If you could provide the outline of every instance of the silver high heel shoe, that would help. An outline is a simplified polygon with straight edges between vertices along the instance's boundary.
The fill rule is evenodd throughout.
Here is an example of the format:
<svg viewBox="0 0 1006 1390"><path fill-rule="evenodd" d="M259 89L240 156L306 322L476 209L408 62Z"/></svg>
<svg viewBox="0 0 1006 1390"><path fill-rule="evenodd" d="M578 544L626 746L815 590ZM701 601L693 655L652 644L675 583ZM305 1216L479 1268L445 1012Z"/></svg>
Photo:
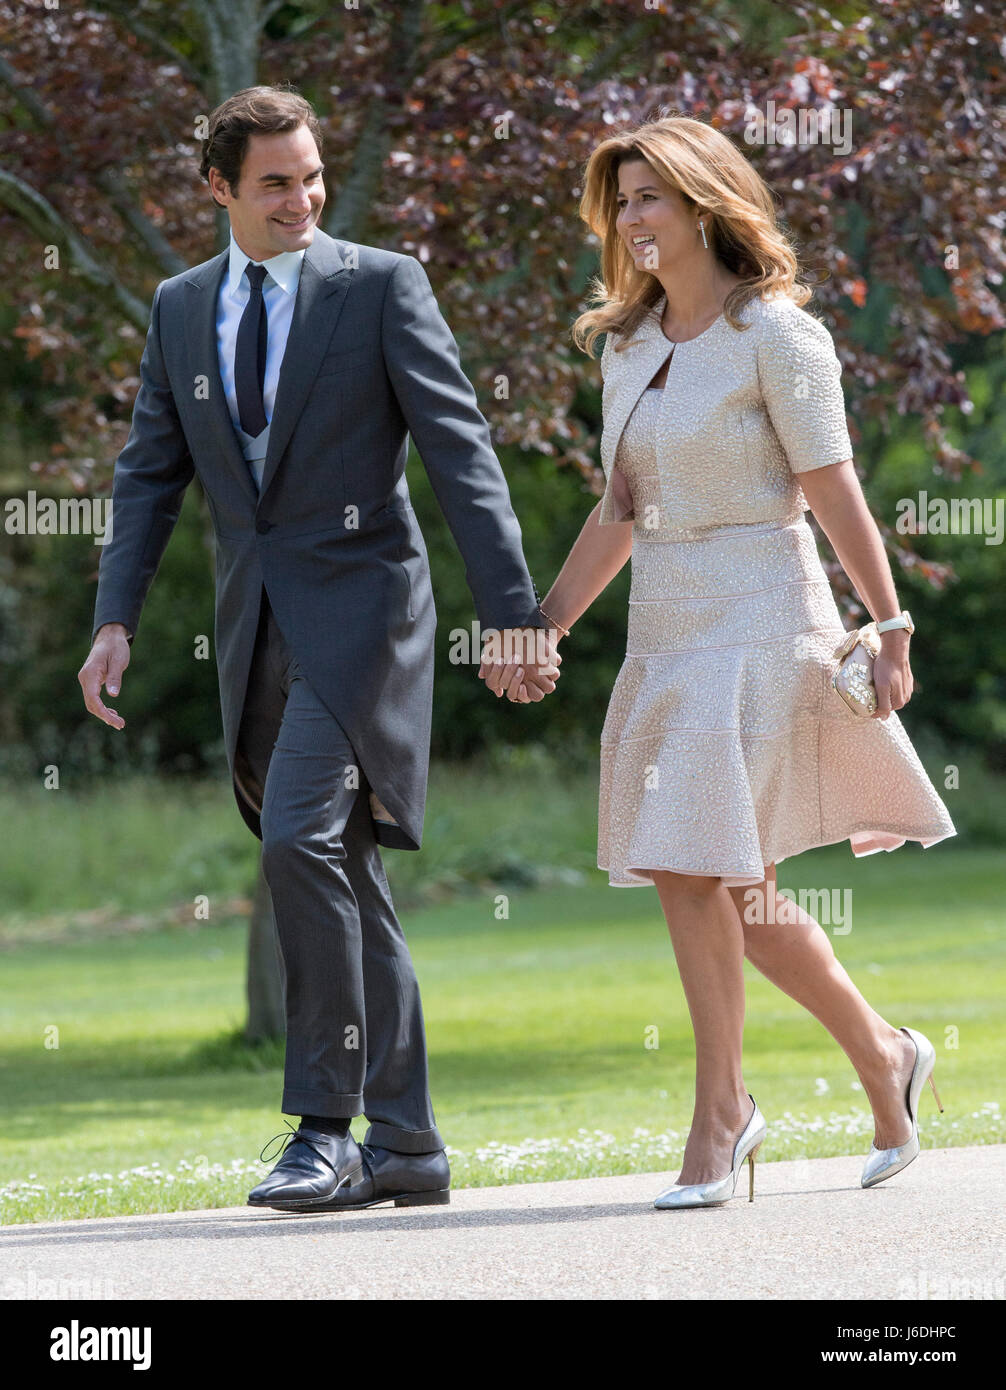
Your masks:
<svg viewBox="0 0 1006 1390"><path fill-rule="evenodd" d="M943 1109L933 1078L936 1051L926 1036L905 1026L899 1030L911 1038L916 1048L916 1059L908 1087L906 1100L912 1127L911 1137L901 1146L879 1150L872 1144L862 1172L861 1187L867 1188L887 1179L908 1166L920 1153L917 1120L917 1113L920 1094L928 1078L941 1114Z"/></svg>
<svg viewBox="0 0 1006 1390"><path fill-rule="evenodd" d="M748 1093L753 1105L753 1112L735 1145L731 1170L724 1178L703 1183L670 1187L656 1198L653 1205L659 1209L683 1208L724 1204L735 1194L738 1175L746 1157L749 1163L749 1201L753 1201L754 1189L754 1159L767 1133L767 1125L752 1095Z"/></svg>

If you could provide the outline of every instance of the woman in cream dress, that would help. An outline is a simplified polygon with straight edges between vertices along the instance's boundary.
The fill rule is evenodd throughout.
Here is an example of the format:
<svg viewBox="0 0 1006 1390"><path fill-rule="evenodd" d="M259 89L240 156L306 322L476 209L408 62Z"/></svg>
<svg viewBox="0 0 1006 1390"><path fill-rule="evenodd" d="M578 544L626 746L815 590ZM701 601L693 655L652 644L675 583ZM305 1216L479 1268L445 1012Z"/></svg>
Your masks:
<svg viewBox="0 0 1006 1390"><path fill-rule="evenodd" d="M602 729L598 861L614 886L657 886L696 1035L696 1100L679 1179L654 1202L659 1207L710 1205L729 1200L746 1157L753 1197L753 1162L768 1127L742 1078L743 957L819 1019L850 1057L873 1109L876 1129L860 1181L868 1187L897 1173L918 1154L916 1111L936 1055L923 1033L891 1025L872 1009L842 968L822 927L776 891L775 864L813 847L848 840L855 856L896 849L910 839L928 847L956 832L895 711L911 697L910 617L884 633L874 672L879 704L874 718L855 716L829 685L844 627L804 512L810 506L875 620L901 614L883 544L854 472L838 361L829 331L802 306L811 295L796 282L796 258L777 227L769 189L728 139L700 121L672 115L603 141L589 160L581 214L602 243L599 306L579 318L573 334L587 352L602 333L604 491L540 610L564 634L632 556L627 647ZM513 666L484 669L491 688L525 700L529 678Z"/></svg>

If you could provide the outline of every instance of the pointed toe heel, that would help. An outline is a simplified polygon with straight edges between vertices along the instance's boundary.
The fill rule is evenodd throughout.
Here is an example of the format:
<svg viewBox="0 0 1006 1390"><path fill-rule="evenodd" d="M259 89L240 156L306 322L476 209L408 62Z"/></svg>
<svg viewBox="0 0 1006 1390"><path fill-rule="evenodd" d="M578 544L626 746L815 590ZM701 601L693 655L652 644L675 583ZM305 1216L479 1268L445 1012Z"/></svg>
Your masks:
<svg viewBox="0 0 1006 1390"><path fill-rule="evenodd" d="M749 1161L749 1201L753 1201L754 1183L754 1159L766 1136L767 1126L754 1098L748 1093L753 1107L751 1116L735 1145L731 1170L725 1177L704 1183L669 1187L654 1200L653 1207L664 1210L725 1204L736 1192L737 1179L745 1161Z"/></svg>
<svg viewBox="0 0 1006 1390"><path fill-rule="evenodd" d="M906 1092L906 1105L912 1128L909 1138L904 1144L879 1151L872 1143L861 1174L861 1186L865 1188L874 1186L903 1170L918 1156L921 1148L918 1133L918 1112L920 1097L926 1081L930 1083L940 1114L944 1111L933 1078L936 1056L934 1047L925 1035L906 1026L899 1030L911 1039L916 1049L916 1059Z"/></svg>

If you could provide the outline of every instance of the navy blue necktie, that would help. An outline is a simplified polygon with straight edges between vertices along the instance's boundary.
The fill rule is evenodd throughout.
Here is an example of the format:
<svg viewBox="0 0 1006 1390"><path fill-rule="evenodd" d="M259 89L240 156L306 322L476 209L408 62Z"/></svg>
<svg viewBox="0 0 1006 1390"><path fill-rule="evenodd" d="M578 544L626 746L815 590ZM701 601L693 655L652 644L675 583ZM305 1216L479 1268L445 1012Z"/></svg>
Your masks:
<svg viewBox="0 0 1006 1390"><path fill-rule="evenodd" d="M250 436L257 437L267 425L263 396L268 338L267 314L262 291L262 283L267 272L265 267L248 262L244 270L250 285L249 300L243 312L238 329L235 354L235 387L241 428Z"/></svg>

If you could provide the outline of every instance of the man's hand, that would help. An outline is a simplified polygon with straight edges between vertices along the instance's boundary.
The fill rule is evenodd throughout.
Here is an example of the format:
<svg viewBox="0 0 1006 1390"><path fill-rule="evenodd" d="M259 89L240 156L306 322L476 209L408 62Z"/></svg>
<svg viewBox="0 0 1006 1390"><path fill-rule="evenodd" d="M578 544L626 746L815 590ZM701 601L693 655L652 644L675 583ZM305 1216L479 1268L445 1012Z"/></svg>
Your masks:
<svg viewBox="0 0 1006 1390"><path fill-rule="evenodd" d="M514 703L539 702L555 689L562 657L557 650L559 635L558 629L529 628L505 629L500 632L498 641L492 638L488 640L478 674L498 698L504 694ZM517 659L504 660L508 655Z"/></svg>
<svg viewBox="0 0 1006 1390"><path fill-rule="evenodd" d="M101 686L105 685L109 695L118 695L124 671L130 660L130 647L125 626L120 623L109 623L102 626L96 635L94 643L85 663L78 673L78 679L83 691L87 709L104 722L121 730L126 722L119 714L105 705L100 698Z"/></svg>

